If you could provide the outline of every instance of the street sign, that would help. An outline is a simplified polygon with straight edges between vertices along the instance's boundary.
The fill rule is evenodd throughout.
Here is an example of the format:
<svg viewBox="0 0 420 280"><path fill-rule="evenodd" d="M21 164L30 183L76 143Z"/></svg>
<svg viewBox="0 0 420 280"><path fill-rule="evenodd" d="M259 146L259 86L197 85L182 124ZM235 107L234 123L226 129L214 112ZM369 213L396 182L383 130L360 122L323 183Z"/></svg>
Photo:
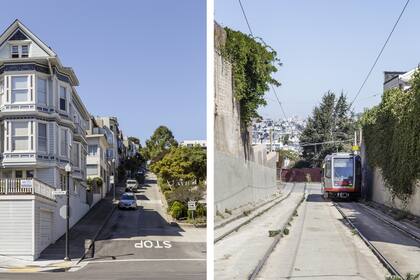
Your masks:
<svg viewBox="0 0 420 280"><path fill-rule="evenodd" d="M197 210L196 209L196 201L188 201L188 210L193 211Z"/></svg>
<svg viewBox="0 0 420 280"><path fill-rule="evenodd" d="M361 148L357 145L353 145L355 146L352 146L352 151L359 151L360 149Z"/></svg>
<svg viewBox="0 0 420 280"><path fill-rule="evenodd" d="M110 176L110 184L114 184L114 176Z"/></svg>
<svg viewBox="0 0 420 280"><path fill-rule="evenodd" d="M52 194L55 196L66 195L67 193L67 191L59 189L58 190L52 191Z"/></svg>
<svg viewBox="0 0 420 280"><path fill-rule="evenodd" d="M32 188L33 186L33 181L31 180L23 180L19 181L21 182L21 187L24 188Z"/></svg>

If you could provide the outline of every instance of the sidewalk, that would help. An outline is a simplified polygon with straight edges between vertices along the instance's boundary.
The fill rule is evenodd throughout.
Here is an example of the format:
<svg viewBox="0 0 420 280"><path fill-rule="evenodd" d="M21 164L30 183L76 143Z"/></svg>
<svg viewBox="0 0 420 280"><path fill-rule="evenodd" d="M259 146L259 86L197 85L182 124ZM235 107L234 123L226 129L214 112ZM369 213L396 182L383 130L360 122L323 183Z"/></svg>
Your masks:
<svg viewBox="0 0 420 280"><path fill-rule="evenodd" d="M69 255L72 261L68 262L63 262L65 251L65 234L58 239L55 243L50 245L41 253L40 258L34 261L28 261L4 256L0 256L0 272L33 272L61 270L67 270L75 266L85 252L85 239L93 239L106 220L113 208L112 198L112 191L105 198L100 201L82 218L70 230L70 250Z"/></svg>

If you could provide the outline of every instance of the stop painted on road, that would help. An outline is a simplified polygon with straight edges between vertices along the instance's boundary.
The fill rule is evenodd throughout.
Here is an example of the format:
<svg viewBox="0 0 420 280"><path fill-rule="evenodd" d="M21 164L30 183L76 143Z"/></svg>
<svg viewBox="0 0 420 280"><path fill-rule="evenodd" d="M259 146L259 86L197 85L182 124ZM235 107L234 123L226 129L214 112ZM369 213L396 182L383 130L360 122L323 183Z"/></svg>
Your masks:
<svg viewBox="0 0 420 280"><path fill-rule="evenodd" d="M135 248L140 249L146 248L147 249L167 249L172 248L172 246L171 241L167 241L149 240L141 240L140 242L136 242L134 245Z"/></svg>

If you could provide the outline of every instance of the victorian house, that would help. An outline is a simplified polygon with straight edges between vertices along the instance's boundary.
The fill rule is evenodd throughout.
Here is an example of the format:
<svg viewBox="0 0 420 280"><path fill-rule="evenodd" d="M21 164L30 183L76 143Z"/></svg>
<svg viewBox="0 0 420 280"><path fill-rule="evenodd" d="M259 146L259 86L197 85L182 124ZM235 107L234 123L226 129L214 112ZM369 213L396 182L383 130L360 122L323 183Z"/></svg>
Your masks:
<svg viewBox="0 0 420 280"><path fill-rule="evenodd" d="M0 254L16 256L28 259L36 259L44 248L58 239L65 231L65 221L59 213L65 202L65 196L54 196L53 191L59 189L66 189L68 177L70 187L70 225L75 224L89 209L86 199L86 160L87 148L86 131L89 125L90 116L75 88L80 84L72 68L63 66L56 53L20 22L16 20L0 37L0 215ZM72 170L68 175L64 169L67 164L71 164Z"/></svg>

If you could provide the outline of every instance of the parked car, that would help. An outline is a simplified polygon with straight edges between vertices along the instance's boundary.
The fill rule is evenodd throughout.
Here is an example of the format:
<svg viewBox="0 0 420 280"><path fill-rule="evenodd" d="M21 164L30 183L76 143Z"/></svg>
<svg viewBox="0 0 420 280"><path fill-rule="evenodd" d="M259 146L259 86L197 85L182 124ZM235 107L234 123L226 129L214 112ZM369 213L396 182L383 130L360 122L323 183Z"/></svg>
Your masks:
<svg viewBox="0 0 420 280"><path fill-rule="evenodd" d="M118 206L119 209L137 209L137 200L135 194L131 192L126 192L122 194L119 201Z"/></svg>
<svg viewBox="0 0 420 280"><path fill-rule="evenodd" d="M137 191L138 187L138 183L137 180L133 179L128 179L126 182L126 189L125 187L126 192L133 192Z"/></svg>

